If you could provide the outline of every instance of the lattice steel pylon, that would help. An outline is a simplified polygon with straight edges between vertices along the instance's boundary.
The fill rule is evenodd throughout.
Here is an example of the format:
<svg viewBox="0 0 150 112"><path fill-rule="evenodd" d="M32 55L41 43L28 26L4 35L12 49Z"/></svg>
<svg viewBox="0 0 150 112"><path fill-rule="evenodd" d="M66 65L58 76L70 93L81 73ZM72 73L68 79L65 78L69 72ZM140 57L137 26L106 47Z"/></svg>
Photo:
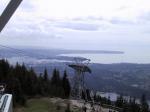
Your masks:
<svg viewBox="0 0 150 112"><path fill-rule="evenodd" d="M74 69L75 73L75 75L73 79L73 84L71 92L71 97L77 99L82 99L82 93L84 92L86 96L86 92L85 79L85 74L86 72L91 73L91 70L88 66L89 62L90 64L90 59L80 58L75 58L75 63L67 65L70 67Z"/></svg>

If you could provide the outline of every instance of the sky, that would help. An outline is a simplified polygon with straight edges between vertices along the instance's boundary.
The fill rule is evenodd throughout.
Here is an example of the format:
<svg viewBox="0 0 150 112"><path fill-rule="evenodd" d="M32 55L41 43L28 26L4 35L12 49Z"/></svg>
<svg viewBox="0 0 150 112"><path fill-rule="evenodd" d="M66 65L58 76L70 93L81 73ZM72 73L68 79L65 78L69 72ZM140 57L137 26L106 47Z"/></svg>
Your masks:
<svg viewBox="0 0 150 112"><path fill-rule="evenodd" d="M79 49L102 50L119 50L124 51L133 50L138 52L141 51L145 51L145 53L148 53L150 46L150 0L23 0L23 1L7 25L0 35L0 44L11 46L24 46L50 48L73 49ZM6 6L9 0L0 0L0 15Z"/></svg>

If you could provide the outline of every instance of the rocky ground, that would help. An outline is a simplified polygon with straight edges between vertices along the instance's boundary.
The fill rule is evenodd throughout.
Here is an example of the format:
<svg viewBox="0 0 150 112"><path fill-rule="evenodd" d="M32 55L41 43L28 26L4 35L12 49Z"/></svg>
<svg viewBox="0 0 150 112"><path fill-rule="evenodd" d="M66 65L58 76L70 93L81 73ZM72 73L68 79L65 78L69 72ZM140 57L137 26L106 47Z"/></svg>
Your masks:
<svg viewBox="0 0 150 112"><path fill-rule="evenodd" d="M51 98L45 97L47 98L37 98L31 99L27 101L27 105L24 107L16 107L14 110L14 112L65 112L66 109L69 104L70 106L70 108L71 112L84 112L83 110L86 106L87 110L86 112L118 112L113 110L112 110L108 108L101 107L100 105L96 105L96 104L92 106L91 105L90 103L85 103L82 101L76 100L72 100L57 98Z"/></svg>

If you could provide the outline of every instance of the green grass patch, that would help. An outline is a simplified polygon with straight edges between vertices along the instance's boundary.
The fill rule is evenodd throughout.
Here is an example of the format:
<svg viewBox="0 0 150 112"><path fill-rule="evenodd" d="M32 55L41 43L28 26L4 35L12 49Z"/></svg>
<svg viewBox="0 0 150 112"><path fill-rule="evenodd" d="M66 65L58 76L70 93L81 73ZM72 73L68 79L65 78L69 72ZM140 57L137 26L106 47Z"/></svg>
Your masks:
<svg viewBox="0 0 150 112"><path fill-rule="evenodd" d="M49 98L42 98L38 99L32 99L28 100L27 105L28 106L24 107L19 108L19 107L14 110L14 112L65 112L65 107L63 107L57 104L52 103Z"/></svg>

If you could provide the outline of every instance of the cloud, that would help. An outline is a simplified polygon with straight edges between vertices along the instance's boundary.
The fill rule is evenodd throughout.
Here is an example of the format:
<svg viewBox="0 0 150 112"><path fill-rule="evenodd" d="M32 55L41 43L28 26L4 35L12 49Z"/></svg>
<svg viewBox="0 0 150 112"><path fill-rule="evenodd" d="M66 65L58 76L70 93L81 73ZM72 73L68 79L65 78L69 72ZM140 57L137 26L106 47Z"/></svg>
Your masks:
<svg viewBox="0 0 150 112"><path fill-rule="evenodd" d="M69 22L63 22L61 23L57 23L57 25L55 26L59 27L73 30L86 31L95 31L99 30L99 26L95 24L85 23Z"/></svg>
<svg viewBox="0 0 150 112"><path fill-rule="evenodd" d="M0 41L6 44L33 45L37 45L50 46L50 45L58 47L70 48L71 46L80 48L90 46L95 46L94 49L103 47L108 46L112 47L113 45L126 46L133 44L133 45L143 43L143 45L149 42L149 34L147 33L150 25L149 23L150 17L150 6L149 8L150 1L148 0L114 0L115 1L109 0L49 0L24 0L20 6L15 13L5 28L1 35ZM0 1L0 11L1 9L1 0ZM145 39L147 41L142 41Z"/></svg>
<svg viewBox="0 0 150 112"><path fill-rule="evenodd" d="M36 10L36 7L34 5L32 0L28 1L30 0L23 0L20 7L21 11L31 11L32 12Z"/></svg>
<svg viewBox="0 0 150 112"><path fill-rule="evenodd" d="M127 20L122 20L118 18L112 18L114 19L110 20L110 23L115 24L124 25L122 24L126 25L130 24L131 25L135 24L135 22Z"/></svg>
<svg viewBox="0 0 150 112"><path fill-rule="evenodd" d="M146 13L142 13L139 17L139 19L140 21L145 23L150 22L150 11Z"/></svg>
<svg viewBox="0 0 150 112"><path fill-rule="evenodd" d="M59 33L59 32L55 30L54 26L50 25L49 21L39 20L41 19L33 21L32 19L24 19L24 17L21 21L20 18L15 18L11 20L7 25L3 31L1 35L1 37L7 38L11 39L10 38L15 40L17 41L21 41L21 40L26 42L27 40L30 41L39 41L39 42L43 40L61 39L64 37Z"/></svg>

